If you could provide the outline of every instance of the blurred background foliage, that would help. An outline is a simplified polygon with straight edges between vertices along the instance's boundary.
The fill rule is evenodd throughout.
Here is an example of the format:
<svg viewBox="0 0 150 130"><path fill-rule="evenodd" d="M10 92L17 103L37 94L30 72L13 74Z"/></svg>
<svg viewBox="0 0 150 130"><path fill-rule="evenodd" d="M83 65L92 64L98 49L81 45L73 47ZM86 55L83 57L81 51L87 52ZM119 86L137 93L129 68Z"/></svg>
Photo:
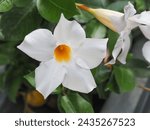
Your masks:
<svg viewBox="0 0 150 130"><path fill-rule="evenodd" d="M117 33L113 32L106 27L95 19L92 15L82 10L76 8L75 3L81 3L93 8L104 8L118 11L123 12L123 7L128 4L128 0L0 0L0 88L1 92L7 94L10 101L16 102L17 97L23 96L23 100L25 103L34 104L31 99L37 96L39 98L39 94L35 93L27 96L31 91L35 89L34 74L34 70L39 64L38 62L32 59L26 55L16 48L17 45L21 43L26 35L32 31L39 28L46 28L52 31L56 25L60 17L60 13L64 13L65 17L69 19L74 19L80 23L86 31L87 37L98 38L102 38L109 37L108 48L110 53L111 53L118 37ZM103 64L99 66L95 69L92 72L98 86L93 92L88 95L74 92L65 89L61 86L56 89L50 97L56 97L57 100L46 99L47 105L50 102L57 102L56 105L60 112L92 112L96 111L93 101L94 99L94 95L98 95L100 99L107 99L107 97L111 91L118 93L128 92L134 89L136 82L135 77L150 77L150 72L147 67L148 63L145 61L134 57L132 53L132 49L133 45L135 46L137 40L144 37L138 29L132 31L131 38L133 42L131 49L131 53L129 53L127 60L128 60L127 64L123 65L118 62L112 68L108 67ZM136 9L138 13L145 10L150 10L150 0L129 0L134 4ZM42 104L40 98L36 103ZM31 96L32 98L26 98Z"/></svg>

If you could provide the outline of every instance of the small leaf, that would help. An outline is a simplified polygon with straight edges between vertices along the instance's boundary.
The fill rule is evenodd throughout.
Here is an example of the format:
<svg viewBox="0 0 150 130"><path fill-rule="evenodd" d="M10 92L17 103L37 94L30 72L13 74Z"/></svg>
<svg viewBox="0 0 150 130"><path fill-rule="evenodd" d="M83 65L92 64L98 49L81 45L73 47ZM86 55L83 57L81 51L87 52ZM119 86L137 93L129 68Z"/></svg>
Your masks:
<svg viewBox="0 0 150 130"><path fill-rule="evenodd" d="M76 14L77 14L77 11L74 0L62 0L64 1L60 0L37 0L37 6L38 10L42 17L51 22L58 22L59 19L62 12L65 16L65 17L70 18Z"/></svg>
<svg viewBox="0 0 150 130"><path fill-rule="evenodd" d="M115 66L113 71L115 78L120 90L120 92L127 92L131 90L135 87L135 76L133 72L128 68L122 67L121 66L117 67Z"/></svg>
<svg viewBox="0 0 150 130"><path fill-rule="evenodd" d="M145 61L138 59L131 59L131 60L127 62L127 66L132 69L132 70L137 77L147 77L145 78L150 77L150 68L148 68L149 64Z"/></svg>
<svg viewBox="0 0 150 130"><path fill-rule="evenodd" d="M83 10L81 10L79 9L78 11L80 14L74 16L75 21L76 20L80 23L86 23L93 19L95 17L93 15Z"/></svg>
<svg viewBox="0 0 150 130"><path fill-rule="evenodd" d="M76 111L72 103L68 97L69 96L62 96L61 99L61 104L62 108L66 111L64 112L71 113L75 113Z"/></svg>
<svg viewBox="0 0 150 130"><path fill-rule="evenodd" d="M69 97L72 102L72 103L75 107L77 111L78 112L83 113L81 112L88 113L93 113L94 111L91 104L81 96L77 93L73 92L72 92L68 95Z"/></svg>
<svg viewBox="0 0 150 130"><path fill-rule="evenodd" d="M88 24L86 24L85 32L86 30L87 37L96 38L104 38L106 35L107 30L106 27L95 20L90 21Z"/></svg>
<svg viewBox="0 0 150 130"><path fill-rule="evenodd" d="M0 12L6 12L10 10L11 8L12 10L13 4L13 0L0 0Z"/></svg>
<svg viewBox="0 0 150 130"><path fill-rule="evenodd" d="M144 0L135 0L137 10L140 11L144 11L146 7L146 4Z"/></svg>
<svg viewBox="0 0 150 130"><path fill-rule="evenodd" d="M77 93L73 92L70 92L68 95L64 96L62 96L61 103L62 107L65 111L66 112L76 112L80 113L84 112L85 113L89 113L93 112L93 109L90 103L87 101Z"/></svg>
<svg viewBox="0 0 150 130"><path fill-rule="evenodd" d="M111 72L111 71L108 67L104 66L99 66L98 68L97 66L96 74L94 76L96 83L99 84L109 79Z"/></svg>
<svg viewBox="0 0 150 130"><path fill-rule="evenodd" d="M110 75L109 80L106 85L107 90L113 91L113 92L117 93L121 93L120 90L120 88L117 83L115 79L114 73L110 73L112 74Z"/></svg>
<svg viewBox="0 0 150 130"><path fill-rule="evenodd" d="M35 72L33 72L29 73L29 74L24 76L24 77L28 82L31 86L35 87Z"/></svg>

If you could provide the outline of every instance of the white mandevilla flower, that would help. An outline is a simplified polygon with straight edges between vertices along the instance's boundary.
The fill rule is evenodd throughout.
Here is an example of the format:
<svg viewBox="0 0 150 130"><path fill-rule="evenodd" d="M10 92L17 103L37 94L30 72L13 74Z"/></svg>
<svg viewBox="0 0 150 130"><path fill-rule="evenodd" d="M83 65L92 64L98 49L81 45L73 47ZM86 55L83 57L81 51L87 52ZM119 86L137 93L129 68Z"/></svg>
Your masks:
<svg viewBox="0 0 150 130"><path fill-rule="evenodd" d="M83 29L76 21L69 21L62 15L59 22L56 27L53 35L49 30L45 29L38 29L32 32L26 36L24 40L18 48L31 57L41 62L39 66L35 71L35 75L36 89L41 93L42 93L45 98L52 92L62 83L64 87L68 88L72 90L81 92L88 93L93 90L97 86L90 70L91 69L97 67L101 63L104 58L106 54L107 43L108 39L93 39L87 38Z"/></svg>
<svg viewBox="0 0 150 130"><path fill-rule="evenodd" d="M111 18L113 23L116 28L118 33L119 33L119 37L116 43L112 52L113 59L107 64L115 64L116 60L120 61L122 64L126 64L126 58L128 54L130 47L131 43L129 35L130 35L132 29L136 27L138 25L131 23L133 22L129 21L129 18L133 16L136 12L136 10L135 10L133 5L129 2L127 6L125 6L124 10L124 14L118 18L118 21L114 16L114 20L113 18ZM116 21L118 22L115 22Z"/></svg>
<svg viewBox="0 0 150 130"><path fill-rule="evenodd" d="M136 24L138 24L138 25L140 29L143 33L144 35L149 41L147 41L144 45L142 50L144 58L150 63L150 11L145 11L140 14L138 14L130 18L130 20Z"/></svg>
<svg viewBox="0 0 150 130"><path fill-rule="evenodd" d="M78 7L87 11L94 15L99 21L112 30L116 32L120 35L116 43L112 53L113 59L107 64L114 64L117 58L121 63L125 64L126 63L126 59L128 52L130 48L130 40L129 35L131 31L137 25L135 25L130 21L128 19L133 16L136 12L133 5L129 2L127 6L125 6L124 11L124 13L121 13L119 12L106 9L96 9L90 8L80 4L77 4Z"/></svg>

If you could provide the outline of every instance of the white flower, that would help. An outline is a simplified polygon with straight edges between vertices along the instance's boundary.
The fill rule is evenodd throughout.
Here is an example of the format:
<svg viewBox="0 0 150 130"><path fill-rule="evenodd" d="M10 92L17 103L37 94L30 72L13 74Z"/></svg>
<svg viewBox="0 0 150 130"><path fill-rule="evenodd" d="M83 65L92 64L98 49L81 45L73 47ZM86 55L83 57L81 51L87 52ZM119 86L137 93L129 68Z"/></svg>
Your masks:
<svg viewBox="0 0 150 130"><path fill-rule="evenodd" d="M140 29L144 35L149 41L145 43L142 50L144 58L150 63L150 11L145 11L140 14L138 14L130 18L130 20L136 24L138 24L138 25Z"/></svg>
<svg viewBox="0 0 150 130"><path fill-rule="evenodd" d="M35 71L35 75L36 89L41 93L42 93L45 98L52 92L62 83L64 87L68 88L72 90L81 92L88 93L93 90L96 86L95 82L90 69L97 67L102 61L106 54L106 48L108 39L92 39L86 38L85 32L80 25L75 21L69 21L62 15L59 22L56 27L53 35L49 30L45 29L38 29L32 32L26 36L24 40L18 48L31 57L41 62L39 66Z"/></svg>
<svg viewBox="0 0 150 130"><path fill-rule="evenodd" d="M115 23L114 21L114 25L115 25L117 29L119 34L120 34L118 39L116 43L112 52L113 59L107 64L115 64L116 60L120 61L122 64L126 64L126 58L128 54L130 47L131 43L129 35L130 35L131 30L137 26L137 25L130 21L129 18L133 16L136 12L136 10L135 10L133 5L129 2L127 6L125 6L124 11L124 15L119 18L121 19L117 22ZM117 27L118 25L118 29Z"/></svg>
<svg viewBox="0 0 150 130"><path fill-rule="evenodd" d="M130 40L129 35L132 29L136 27L137 25L132 23L132 22L128 20L131 17L136 13L136 10L135 10L133 5L129 2L127 6L125 6L124 11L124 13L121 13L119 12L106 9L95 9L87 7L81 4L77 4L77 8L78 7L89 12L95 16L99 21L112 30L116 32L120 35L116 43L112 53L113 59L107 64L114 64L116 61L117 58L121 63L125 64L126 63L126 59L128 52L130 48Z"/></svg>

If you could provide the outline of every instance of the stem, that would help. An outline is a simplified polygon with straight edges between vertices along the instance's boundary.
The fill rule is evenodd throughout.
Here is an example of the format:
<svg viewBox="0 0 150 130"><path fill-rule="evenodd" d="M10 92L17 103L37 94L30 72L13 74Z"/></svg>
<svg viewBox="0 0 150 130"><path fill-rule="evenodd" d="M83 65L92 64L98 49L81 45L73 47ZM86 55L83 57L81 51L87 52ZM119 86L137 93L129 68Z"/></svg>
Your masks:
<svg viewBox="0 0 150 130"><path fill-rule="evenodd" d="M141 88L145 91L150 92L150 88L145 87L142 85L138 86Z"/></svg>
<svg viewBox="0 0 150 130"><path fill-rule="evenodd" d="M109 50L107 50L106 57L104 59L104 64L106 64L106 66L110 69L112 69L112 65L111 64L107 64L109 60L110 54L109 55Z"/></svg>
<svg viewBox="0 0 150 130"><path fill-rule="evenodd" d="M62 95L66 95L66 91L63 85L61 85L61 91Z"/></svg>

